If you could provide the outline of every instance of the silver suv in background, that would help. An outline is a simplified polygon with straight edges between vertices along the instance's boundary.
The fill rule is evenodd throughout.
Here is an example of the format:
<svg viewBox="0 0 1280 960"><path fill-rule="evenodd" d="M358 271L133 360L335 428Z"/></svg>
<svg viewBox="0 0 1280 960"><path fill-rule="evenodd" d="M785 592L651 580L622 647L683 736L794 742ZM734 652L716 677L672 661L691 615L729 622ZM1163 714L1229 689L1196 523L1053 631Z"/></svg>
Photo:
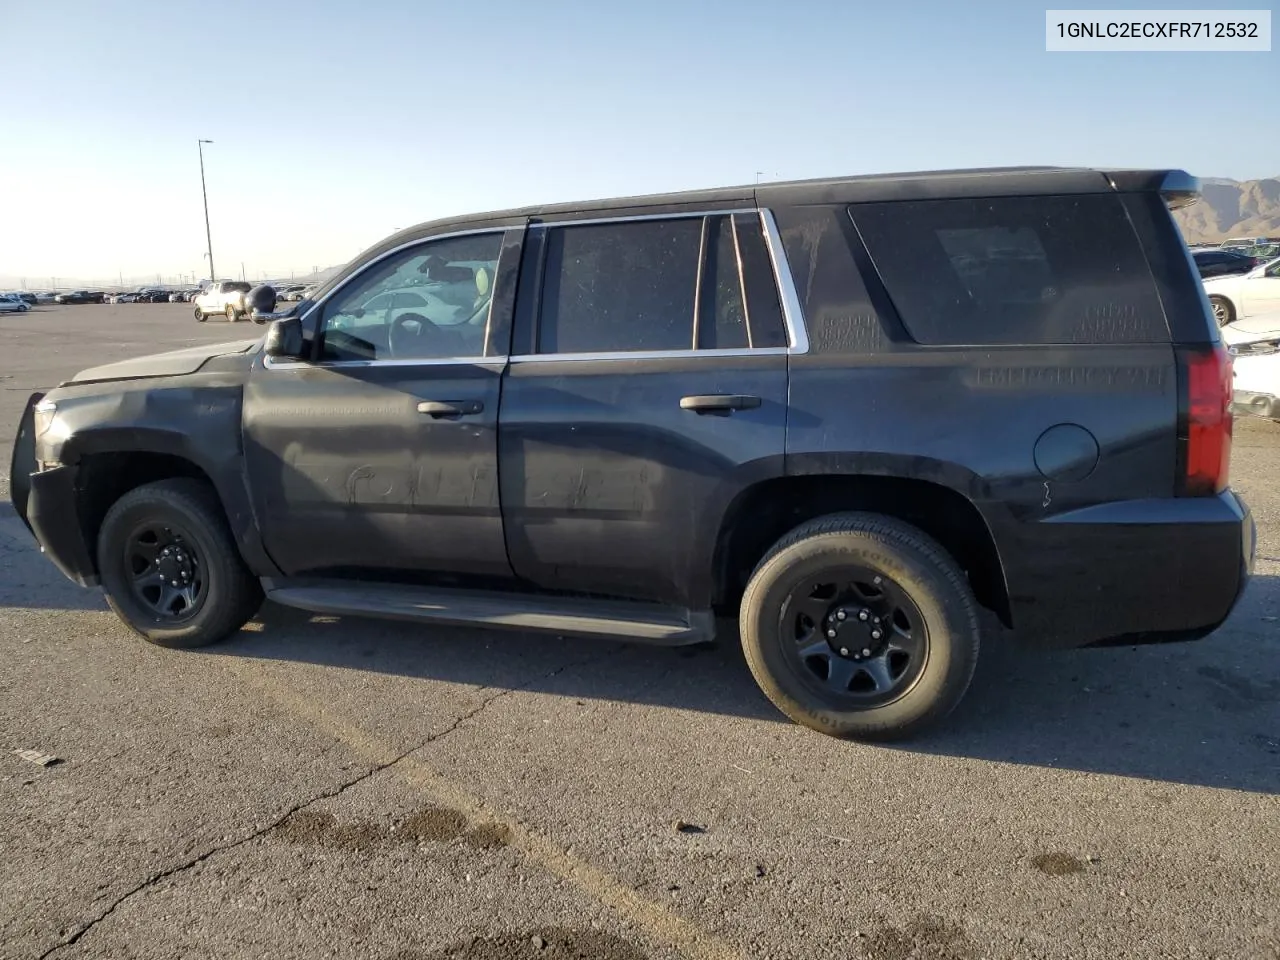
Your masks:
<svg viewBox="0 0 1280 960"><path fill-rule="evenodd" d="M229 322L235 322L248 313L245 296L253 286L246 281L220 281L211 285L208 290L194 298L194 316L197 321L203 322L212 314L224 314Z"/></svg>

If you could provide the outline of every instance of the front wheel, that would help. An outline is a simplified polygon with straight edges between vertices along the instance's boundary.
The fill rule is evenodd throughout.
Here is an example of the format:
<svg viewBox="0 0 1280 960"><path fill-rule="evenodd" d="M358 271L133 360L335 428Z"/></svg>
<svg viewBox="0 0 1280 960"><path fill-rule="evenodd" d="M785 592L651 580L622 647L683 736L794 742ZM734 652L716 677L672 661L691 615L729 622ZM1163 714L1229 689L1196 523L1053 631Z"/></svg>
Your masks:
<svg viewBox="0 0 1280 960"><path fill-rule="evenodd" d="M912 735L943 719L961 701L975 670L980 638L976 604L963 572L941 546L914 527L879 514L851 513L826 516L804 524L780 540L760 562L747 587L740 610L740 630L747 662L760 688L781 711L797 722L833 736L883 741Z"/></svg>
<svg viewBox="0 0 1280 960"><path fill-rule="evenodd" d="M194 310L194 316L197 322L201 322L202 323L206 321L206 317L204 313L200 307L196 307Z"/></svg>
<svg viewBox="0 0 1280 960"><path fill-rule="evenodd" d="M243 563L214 491L204 482L186 478L175 478L143 485L122 496L106 513L97 542L99 572L108 603L124 623L147 640L160 646L179 648L198 647L224 639L239 629L257 610L263 599L261 585Z"/></svg>
<svg viewBox="0 0 1280 960"><path fill-rule="evenodd" d="M1219 327L1225 327L1236 319L1234 305L1226 297L1216 295L1208 297L1216 321Z"/></svg>
<svg viewBox="0 0 1280 960"><path fill-rule="evenodd" d="M237 321L239 317L238 313L234 306L228 304L225 309L225 314L228 321L233 323Z"/></svg>

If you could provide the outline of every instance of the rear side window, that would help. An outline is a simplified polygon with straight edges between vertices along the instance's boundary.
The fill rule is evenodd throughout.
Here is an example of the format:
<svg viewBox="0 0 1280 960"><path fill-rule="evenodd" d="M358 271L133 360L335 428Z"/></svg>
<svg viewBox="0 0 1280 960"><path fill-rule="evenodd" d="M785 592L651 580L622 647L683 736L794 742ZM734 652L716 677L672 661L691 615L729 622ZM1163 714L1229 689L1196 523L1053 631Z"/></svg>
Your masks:
<svg viewBox="0 0 1280 960"><path fill-rule="evenodd" d="M755 349L788 345L777 289L758 214L753 213L548 227L536 343L537 353L585 354Z"/></svg>
<svg viewBox="0 0 1280 960"><path fill-rule="evenodd" d="M1046 344L1168 342L1169 332L1146 258L1117 196L1086 196L927 201L857 205L850 212L909 334L922 344Z"/></svg>
<svg viewBox="0 0 1280 960"><path fill-rule="evenodd" d="M702 226L701 220L656 220L557 228L549 232L542 314L538 332L538 353L583 353L629 351L691 350Z"/></svg>

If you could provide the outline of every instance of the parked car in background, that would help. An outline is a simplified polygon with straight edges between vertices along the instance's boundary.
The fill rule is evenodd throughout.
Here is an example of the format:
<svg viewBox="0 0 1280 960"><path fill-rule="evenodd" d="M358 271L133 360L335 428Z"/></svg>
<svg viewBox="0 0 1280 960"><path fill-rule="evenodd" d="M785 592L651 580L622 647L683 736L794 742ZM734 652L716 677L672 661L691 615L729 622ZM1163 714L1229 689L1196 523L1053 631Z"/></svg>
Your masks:
<svg viewBox="0 0 1280 960"><path fill-rule="evenodd" d="M168 302L175 303L183 302L184 294L180 291L175 291L168 294Z"/></svg>
<svg viewBox="0 0 1280 960"><path fill-rule="evenodd" d="M253 287L250 283L242 281L219 281L207 291L194 299L194 315L198 322L204 322L210 315L223 314L228 321L235 322L248 313L245 296Z"/></svg>
<svg viewBox="0 0 1280 960"><path fill-rule="evenodd" d="M278 289L278 295L280 300L292 302L300 301L302 298L307 286L299 284L291 284Z"/></svg>
<svg viewBox="0 0 1280 960"><path fill-rule="evenodd" d="M1233 249L1214 248L1193 250L1192 255L1201 278L1208 279L1219 276L1226 276L1249 273L1259 262L1253 257Z"/></svg>
<svg viewBox="0 0 1280 960"><path fill-rule="evenodd" d="M1214 316L1221 327L1247 317L1280 309L1280 258L1255 267L1245 274L1218 277L1204 281L1204 288L1214 312Z"/></svg>
<svg viewBox="0 0 1280 960"><path fill-rule="evenodd" d="M1267 237L1237 237L1235 238L1230 238L1221 242L1220 247L1225 249L1238 248L1246 248L1269 242Z"/></svg>
<svg viewBox="0 0 1280 960"><path fill-rule="evenodd" d="M1237 413L1280 421L1280 309L1235 321L1222 329L1223 340L1228 344L1233 355L1233 410Z"/></svg>
<svg viewBox="0 0 1280 960"><path fill-rule="evenodd" d="M170 291L164 289L152 288L145 288L138 293L138 302L153 303L166 303L169 299Z"/></svg>
<svg viewBox="0 0 1280 960"><path fill-rule="evenodd" d="M18 299L30 306L35 306L38 302L37 294L23 291L12 291L2 294L8 297Z"/></svg>
<svg viewBox="0 0 1280 960"><path fill-rule="evenodd" d="M1245 589L1257 554L1253 517L1229 484L1231 366L1190 263L1169 209L1195 201L1199 184L1182 172L1035 169L814 180L552 206L456 218L409 228L354 259L311 304L272 317L267 336L96 366L28 400L12 461L12 502L53 563L80 585L102 584L116 615L150 643L187 649L237 632L265 599L329 615L366 615L672 645L712 640L718 615L735 617L748 666L765 694L790 718L828 734L875 739L906 736L942 720L963 697L995 619L1026 647L1046 649L1198 639L1220 627ZM273 309L275 293L264 288L234 308Z"/></svg>
<svg viewBox="0 0 1280 960"><path fill-rule="evenodd" d="M0 312L10 313L21 312L28 312L31 308L29 304L16 296L10 295L0 295Z"/></svg>
<svg viewBox="0 0 1280 960"><path fill-rule="evenodd" d="M99 293L94 293L87 291L71 291L73 292L59 293L54 298L54 302L60 304L77 304L100 303L104 302L106 295Z"/></svg>

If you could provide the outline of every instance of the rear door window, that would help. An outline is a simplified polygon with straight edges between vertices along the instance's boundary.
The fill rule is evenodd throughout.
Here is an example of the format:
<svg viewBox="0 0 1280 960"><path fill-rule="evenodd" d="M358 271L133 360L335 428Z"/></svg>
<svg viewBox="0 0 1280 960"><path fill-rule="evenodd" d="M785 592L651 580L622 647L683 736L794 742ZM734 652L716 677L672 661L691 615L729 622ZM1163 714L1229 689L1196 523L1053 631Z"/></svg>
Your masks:
<svg viewBox="0 0 1280 960"><path fill-rule="evenodd" d="M536 347L540 354L598 354L703 350L737 350L787 346L787 339L779 297L757 213L549 227Z"/></svg>
<svg viewBox="0 0 1280 960"><path fill-rule="evenodd" d="M1153 279L1137 237L1117 196L1101 195L926 201L856 205L850 212L909 334L918 342L930 345L1167 342L1170 336Z"/></svg>

